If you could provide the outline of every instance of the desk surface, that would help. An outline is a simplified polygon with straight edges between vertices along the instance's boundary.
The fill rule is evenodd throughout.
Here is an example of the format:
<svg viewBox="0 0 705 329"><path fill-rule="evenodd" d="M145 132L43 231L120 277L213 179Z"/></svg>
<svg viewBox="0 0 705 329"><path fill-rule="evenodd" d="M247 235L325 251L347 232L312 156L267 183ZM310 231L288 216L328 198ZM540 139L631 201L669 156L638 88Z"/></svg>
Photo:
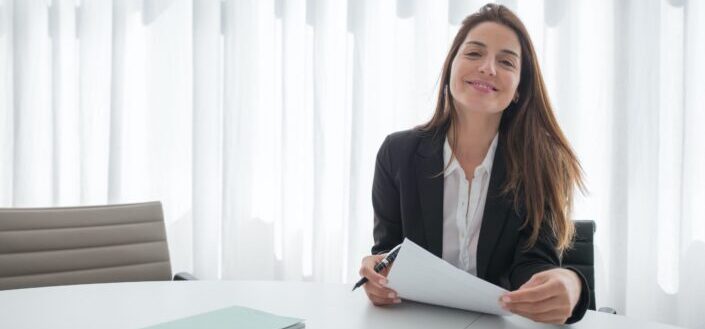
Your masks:
<svg viewBox="0 0 705 329"><path fill-rule="evenodd" d="M402 304L386 307L376 307L370 304L361 290L351 293L348 285L297 282L257 281L178 281L174 282L146 282L99 284L23 289L0 291L0 328L139 328L233 305L245 306L281 315L305 319L306 328L382 328L386 329L403 328L507 328L557 328L554 326L539 324L517 316L501 317L404 301ZM636 320L624 317L590 311L583 320L570 328L638 328L655 329L678 328L673 326Z"/></svg>

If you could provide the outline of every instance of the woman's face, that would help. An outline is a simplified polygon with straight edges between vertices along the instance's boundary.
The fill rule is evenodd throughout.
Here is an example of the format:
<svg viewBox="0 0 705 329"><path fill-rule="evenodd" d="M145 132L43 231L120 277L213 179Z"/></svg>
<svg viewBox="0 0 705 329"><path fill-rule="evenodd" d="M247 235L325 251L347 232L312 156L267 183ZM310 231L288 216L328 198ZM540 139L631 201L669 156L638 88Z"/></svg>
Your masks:
<svg viewBox="0 0 705 329"><path fill-rule="evenodd" d="M520 81L521 63L521 48L517 37L513 30L503 25L492 22L482 22L470 30L453 60L450 75L450 91L453 98L455 107L460 111L475 111L493 114L498 113L506 109L515 96Z"/></svg>

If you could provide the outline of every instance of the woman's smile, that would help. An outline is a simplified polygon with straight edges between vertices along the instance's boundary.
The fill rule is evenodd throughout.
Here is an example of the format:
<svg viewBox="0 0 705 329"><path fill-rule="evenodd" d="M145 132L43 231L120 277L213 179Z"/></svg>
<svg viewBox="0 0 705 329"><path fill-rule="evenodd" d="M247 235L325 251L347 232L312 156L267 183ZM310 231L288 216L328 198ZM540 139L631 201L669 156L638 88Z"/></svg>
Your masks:
<svg viewBox="0 0 705 329"><path fill-rule="evenodd" d="M488 82L481 80L469 80L471 81L466 81L466 83L473 87L476 90L482 93L492 93L497 91L497 88L492 84Z"/></svg>

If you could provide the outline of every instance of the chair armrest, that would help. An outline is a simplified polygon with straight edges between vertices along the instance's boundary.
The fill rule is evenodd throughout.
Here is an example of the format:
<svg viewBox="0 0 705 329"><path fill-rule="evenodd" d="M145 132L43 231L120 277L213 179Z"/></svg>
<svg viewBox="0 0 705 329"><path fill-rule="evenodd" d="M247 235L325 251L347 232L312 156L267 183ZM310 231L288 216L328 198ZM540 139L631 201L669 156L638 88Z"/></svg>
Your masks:
<svg viewBox="0 0 705 329"><path fill-rule="evenodd" d="M173 278L174 281L183 281L194 280L198 280L196 277L191 274L187 272L180 272L176 274L175 274Z"/></svg>
<svg viewBox="0 0 705 329"><path fill-rule="evenodd" d="M610 307L600 307L598 311L599 312L603 312L613 314L617 314L616 310Z"/></svg>

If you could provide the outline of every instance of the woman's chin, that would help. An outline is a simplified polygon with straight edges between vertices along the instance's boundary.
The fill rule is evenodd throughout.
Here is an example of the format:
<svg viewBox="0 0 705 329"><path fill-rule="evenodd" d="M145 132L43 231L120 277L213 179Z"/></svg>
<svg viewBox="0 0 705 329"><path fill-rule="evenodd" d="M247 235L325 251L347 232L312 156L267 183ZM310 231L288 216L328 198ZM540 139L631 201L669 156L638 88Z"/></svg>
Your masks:
<svg viewBox="0 0 705 329"><path fill-rule="evenodd" d="M506 107L500 107L494 102L486 102L486 100L471 98L466 101L461 103L461 102L456 101L456 107L459 111L476 113L495 114L501 113Z"/></svg>

